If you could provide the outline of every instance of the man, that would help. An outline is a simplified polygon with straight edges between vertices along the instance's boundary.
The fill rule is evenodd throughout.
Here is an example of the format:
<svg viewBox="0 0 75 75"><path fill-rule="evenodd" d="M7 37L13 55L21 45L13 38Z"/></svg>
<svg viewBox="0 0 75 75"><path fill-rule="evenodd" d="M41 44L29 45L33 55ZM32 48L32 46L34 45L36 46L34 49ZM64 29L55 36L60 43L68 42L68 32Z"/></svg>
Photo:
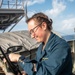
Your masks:
<svg viewBox="0 0 75 75"><path fill-rule="evenodd" d="M41 42L41 43L36 53L36 55L35 59L31 60L30 59L25 57L21 55L15 54L11 53L13 54L9 54L9 57L11 61L18 62L25 72L26 74L31 75L72 75L72 61L71 54L71 50L67 42L53 33L52 33L51 29L52 31L52 19L49 19L48 16L43 13L39 13L35 14L30 18L27 20L28 28L28 29L30 33L32 38L35 38L37 42Z"/></svg>

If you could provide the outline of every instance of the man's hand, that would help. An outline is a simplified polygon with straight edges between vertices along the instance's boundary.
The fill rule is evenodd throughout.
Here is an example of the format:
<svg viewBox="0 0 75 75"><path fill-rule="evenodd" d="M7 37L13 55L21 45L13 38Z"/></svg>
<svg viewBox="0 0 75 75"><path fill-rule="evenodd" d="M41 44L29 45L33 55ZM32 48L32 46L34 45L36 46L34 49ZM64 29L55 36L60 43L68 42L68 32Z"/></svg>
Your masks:
<svg viewBox="0 0 75 75"><path fill-rule="evenodd" d="M18 62L19 58L21 55L13 53L10 53L8 56L11 62ZM7 62L5 58L4 57L3 61L5 64Z"/></svg>
<svg viewBox="0 0 75 75"><path fill-rule="evenodd" d="M12 62L16 62L20 59L19 58L21 55L13 53L10 53L9 56L10 61Z"/></svg>
<svg viewBox="0 0 75 75"><path fill-rule="evenodd" d="M24 72L26 71L21 71L22 75L28 75ZM19 72L18 75L20 75Z"/></svg>

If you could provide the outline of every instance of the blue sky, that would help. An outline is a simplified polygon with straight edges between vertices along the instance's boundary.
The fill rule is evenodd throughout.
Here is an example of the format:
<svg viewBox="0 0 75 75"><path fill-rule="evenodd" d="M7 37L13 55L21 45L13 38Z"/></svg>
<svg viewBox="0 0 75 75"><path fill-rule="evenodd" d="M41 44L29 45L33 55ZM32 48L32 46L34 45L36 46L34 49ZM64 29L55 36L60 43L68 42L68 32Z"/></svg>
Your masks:
<svg viewBox="0 0 75 75"><path fill-rule="evenodd" d="M34 13L41 12L46 13L44 14L48 15L48 17L53 19L53 30L56 31L62 35L64 35L75 34L74 32L75 24L75 0L28 0L28 17L31 17ZM25 16L15 27L13 30L14 31L23 30L27 30L28 28L26 23L25 22Z"/></svg>

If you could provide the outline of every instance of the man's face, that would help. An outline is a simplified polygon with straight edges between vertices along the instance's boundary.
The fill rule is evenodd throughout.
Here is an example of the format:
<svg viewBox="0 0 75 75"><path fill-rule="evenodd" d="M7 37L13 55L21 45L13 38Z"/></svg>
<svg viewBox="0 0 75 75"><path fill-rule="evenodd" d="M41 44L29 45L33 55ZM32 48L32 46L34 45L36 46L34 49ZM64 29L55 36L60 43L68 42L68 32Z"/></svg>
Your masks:
<svg viewBox="0 0 75 75"><path fill-rule="evenodd" d="M28 28L32 38L35 38L37 42L43 42L44 38L44 34L45 36L44 32L45 32L42 26L42 23L38 24L37 23L36 25L34 20L30 20L28 23Z"/></svg>

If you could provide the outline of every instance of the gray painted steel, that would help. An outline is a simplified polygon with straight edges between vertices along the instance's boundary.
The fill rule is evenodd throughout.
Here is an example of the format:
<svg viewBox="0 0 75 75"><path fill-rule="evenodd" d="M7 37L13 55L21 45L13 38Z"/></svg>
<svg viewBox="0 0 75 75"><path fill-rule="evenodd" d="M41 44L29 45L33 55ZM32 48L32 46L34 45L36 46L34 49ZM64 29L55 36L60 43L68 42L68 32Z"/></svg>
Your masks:
<svg viewBox="0 0 75 75"><path fill-rule="evenodd" d="M17 46L21 45L25 47L24 51L30 50L37 48L39 45L35 40L30 37L29 32L25 30L26 31L20 31L10 32L4 33L0 33L0 45L6 53L7 48L11 46ZM23 51L22 49L21 51ZM27 50L25 50L25 49L26 49Z"/></svg>

